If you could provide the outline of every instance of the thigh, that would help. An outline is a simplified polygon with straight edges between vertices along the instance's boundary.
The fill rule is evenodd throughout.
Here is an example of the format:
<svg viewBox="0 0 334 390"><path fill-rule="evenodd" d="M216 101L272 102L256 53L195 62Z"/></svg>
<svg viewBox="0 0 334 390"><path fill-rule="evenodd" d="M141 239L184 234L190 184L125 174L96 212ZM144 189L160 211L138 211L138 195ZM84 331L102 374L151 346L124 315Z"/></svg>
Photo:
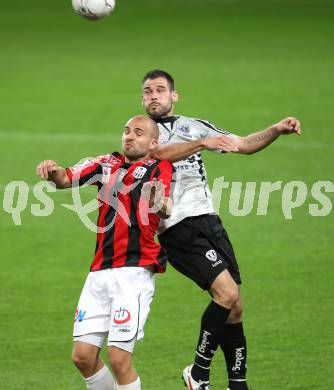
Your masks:
<svg viewBox="0 0 334 390"><path fill-rule="evenodd" d="M72 340L76 343L87 344L94 346L100 349L102 348L107 335L107 332L95 332L97 333L92 333L86 334L79 336L74 336Z"/></svg>
<svg viewBox="0 0 334 390"><path fill-rule="evenodd" d="M169 261L173 267L186 276L192 279L202 288L207 290L220 273L222 273L227 268L237 283L241 280L238 277L238 270L231 272L231 265L233 262L229 253L234 250L229 251L224 249L226 243L223 239L222 227L219 223L220 221L218 217L210 215L203 215L197 217L187 218L171 228L158 237L160 242L167 252Z"/></svg>
<svg viewBox="0 0 334 390"><path fill-rule="evenodd" d="M239 268L234 251L232 244L230 240L227 232L222 223L220 219L217 215L210 215L207 221L208 222L207 229L207 235L209 239L212 238L217 249L220 254L225 260L228 265L227 269L233 278L235 282L239 285L241 284L241 280Z"/></svg>
<svg viewBox="0 0 334 390"><path fill-rule="evenodd" d="M77 337L90 334L100 333L104 333L109 330L110 314L111 303L108 294L108 285L106 279L106 270L89 273L82 291L76 311L74 323L73 336Z"/></svg>
<svg viewBox="0 0 334 390"><path fill-rule="evenodd" d="M149 311L151 302L153 298L155 288L154 275L149 271L140 267L125 267L116 270L117 275L114 279L115 282L113 290L112 304L108 340L108 346L114 346L129 352L133 352L134 347L137 340L143 337L144 333L144 327Z"/></svg>

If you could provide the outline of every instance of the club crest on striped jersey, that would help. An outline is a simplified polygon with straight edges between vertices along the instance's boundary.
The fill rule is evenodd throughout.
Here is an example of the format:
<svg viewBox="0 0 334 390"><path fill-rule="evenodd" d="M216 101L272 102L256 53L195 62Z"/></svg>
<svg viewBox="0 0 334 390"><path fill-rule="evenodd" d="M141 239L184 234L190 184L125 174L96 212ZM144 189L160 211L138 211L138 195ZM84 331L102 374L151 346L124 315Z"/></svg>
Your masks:
<svg viewBox="0 0 334 390"><path fill-rule="evenodd" d="M140 166L136 168L133 173L133 177L136 179L142 179L145 174L147 170L147 168Z"/></svg>

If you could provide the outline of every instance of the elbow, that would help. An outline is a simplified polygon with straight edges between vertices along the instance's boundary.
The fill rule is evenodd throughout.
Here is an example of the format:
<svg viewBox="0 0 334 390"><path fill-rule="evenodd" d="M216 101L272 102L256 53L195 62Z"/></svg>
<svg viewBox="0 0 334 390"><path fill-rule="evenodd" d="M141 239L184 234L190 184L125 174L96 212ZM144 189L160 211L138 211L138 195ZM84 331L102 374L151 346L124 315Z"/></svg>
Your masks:
<svg viewBox="0 0 334 390"><path fill-rule="evenodd" d="M251 155L255 153L258 151L250 147L247 143L245 138L243 138L241 142L238 145L238 152L236 153L247 155Z"/></svg>
<svg viewBox="0 0 334 390"><path fill-rule="evenodd" d="M256 153L256 151L254 150L252 151L247 151L242 154L251 155L252 155Z"/></svg>
<svg viewBox="0 0 334 390"><path fill-rule="evenodd" d="M257 152L253 150L248 150L245 148L239 147L237 152L235 153L240 154L247 155L251 155Z"/></svg>

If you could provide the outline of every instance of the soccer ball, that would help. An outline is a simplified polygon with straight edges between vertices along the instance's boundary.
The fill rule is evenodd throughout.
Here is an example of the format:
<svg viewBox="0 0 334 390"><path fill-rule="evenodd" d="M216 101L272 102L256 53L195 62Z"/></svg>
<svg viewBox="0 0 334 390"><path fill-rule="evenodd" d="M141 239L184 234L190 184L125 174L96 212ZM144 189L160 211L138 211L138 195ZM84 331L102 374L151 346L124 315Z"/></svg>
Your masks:
<svg viewBox="0 0 334 390"><path fill-rule="evenodd" d="M85 18L92 20L98 20L110 14L113 10L115 6L116 0L72 0L72 5L76 13Z"/></svg>

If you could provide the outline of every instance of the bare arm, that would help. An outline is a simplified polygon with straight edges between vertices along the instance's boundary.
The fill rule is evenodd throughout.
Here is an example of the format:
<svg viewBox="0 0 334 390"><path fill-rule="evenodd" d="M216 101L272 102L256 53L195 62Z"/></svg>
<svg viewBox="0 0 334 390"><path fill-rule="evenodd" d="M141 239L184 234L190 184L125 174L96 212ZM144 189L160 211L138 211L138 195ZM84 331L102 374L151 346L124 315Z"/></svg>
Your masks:
<svg viewBox="0 0 334 390"><path fill-rule="evenodd" d="M62 189L71 187L71 183L64 168L58 166L56 162L52 160L43 160L36 168L36 174L42 178L51 181L55 183L57 188Z"/></svg>
<svg viewBox="0 0 334 390"><path fill-rule="evenodd" d="M262 150L276 140L280 135L295 134L300 135L301 133L300 123L298 119L292 117L288 117L262 131L257 132L244 137L224 135L214 136L187 142L171 144L165 146L161 146L151 151L151 158L162 160L164 159L176 162L181 160L204 149L209 150L221 150L225 152L231 152L243 154L251 154Z"/></svg>
<svg viewBox="0 0 334 390"><path fill-rule="evenodd" d="M266 129L249 135L245 137L237 137L238 153L243 154L252 154L257 152L265 148L277 139L281 135L294 134L301 135L300 121L293 117L289 117L284 119L277 123L270 126Z"/></svg>
<svg viewBox="0 0 334 390"><path fill-rule="evenodd" d="M171 144L164 146L157 147L156 149L152 150L150 154L152 158L160 160L170 160L171 162L175 162L179 161L204 149L211 150L222 150L225 152L238 152L238 148L237 143L239 137L231 137L227 135L221 135L217 136L209 137L197 140L178 143Z"/></svg>

